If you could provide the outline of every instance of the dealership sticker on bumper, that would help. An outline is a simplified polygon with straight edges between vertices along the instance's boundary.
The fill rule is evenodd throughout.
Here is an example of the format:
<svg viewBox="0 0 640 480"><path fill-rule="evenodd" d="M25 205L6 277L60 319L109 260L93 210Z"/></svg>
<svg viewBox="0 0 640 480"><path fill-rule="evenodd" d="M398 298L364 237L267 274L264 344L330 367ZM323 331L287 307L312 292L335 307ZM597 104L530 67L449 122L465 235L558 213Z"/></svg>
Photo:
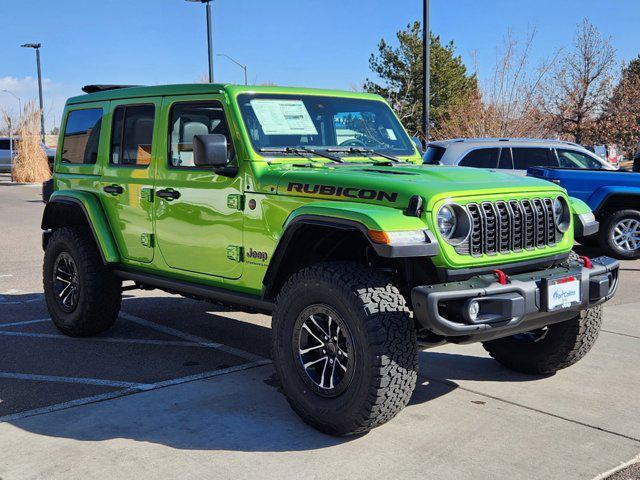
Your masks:
<svg viewBox="0 0 640 480"><path fill-rule="evenodd" d="M580 303L580 282L573 277L566 277L568 278L559 279L549 283L547 290L547 306L549 311L563 308L567 308L576 303Z"/></svg>

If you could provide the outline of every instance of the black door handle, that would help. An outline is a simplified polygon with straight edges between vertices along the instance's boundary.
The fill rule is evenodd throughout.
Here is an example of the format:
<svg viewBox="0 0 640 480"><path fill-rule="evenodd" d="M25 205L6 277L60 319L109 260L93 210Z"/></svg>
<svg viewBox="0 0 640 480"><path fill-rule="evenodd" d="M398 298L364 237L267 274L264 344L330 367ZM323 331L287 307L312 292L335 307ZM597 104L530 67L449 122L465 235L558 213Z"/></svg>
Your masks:
<svg viewBox="0 0 640 480"><path fill-rule="evenodd" d="M162 190L158 190L156 193L157 196L166 200L169 201L180 198L181 195L180 192L176 191L172 189L164 189Z"/></svg>
<svg viewBox="0 0 640 480"><path fill-rule="evenodd" d="M114 185L110 185L103 187L104 192L109 193L115 195L122 194L124 191L123 187L119 185L113 184Z"/></svg>

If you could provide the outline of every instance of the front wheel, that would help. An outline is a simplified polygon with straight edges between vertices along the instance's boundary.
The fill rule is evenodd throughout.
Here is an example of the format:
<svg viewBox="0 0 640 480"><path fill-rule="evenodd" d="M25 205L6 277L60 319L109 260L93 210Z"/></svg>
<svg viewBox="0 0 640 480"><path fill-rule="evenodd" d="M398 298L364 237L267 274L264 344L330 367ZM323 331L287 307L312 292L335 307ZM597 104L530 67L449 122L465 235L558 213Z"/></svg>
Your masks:
<svg viewBox="0 0 640 480"><path fill-rule="evenodd" d="M631 260L640 258L640 211L631 209L618 211L608 216L603 221L599 234L599 242L606 254L615 258L623 260Z"/></svg>
<svg viewBox="0 0 640 480"><path fill-rule="evenodd" d="M572 319L545 327L541 329L486 342L482 345L493 358L506 367L517 372L536 375L552 374L561 369L571 366L584 357L594 344L600 331L602 320L602 305L582 311Z"/></svg>
<svg viewBox="0 0 640 480"><path fill-rule="evenodd" d="M403 296L387 277L373 270L354 263L338 262L316 265L302 270L290 278L278 295L273 320L273 361L284 393L292 407L305 422L323 432L335 435L345 435L363 433L393 418L409 401L417 380L417 350L415 329Z"/></svg>

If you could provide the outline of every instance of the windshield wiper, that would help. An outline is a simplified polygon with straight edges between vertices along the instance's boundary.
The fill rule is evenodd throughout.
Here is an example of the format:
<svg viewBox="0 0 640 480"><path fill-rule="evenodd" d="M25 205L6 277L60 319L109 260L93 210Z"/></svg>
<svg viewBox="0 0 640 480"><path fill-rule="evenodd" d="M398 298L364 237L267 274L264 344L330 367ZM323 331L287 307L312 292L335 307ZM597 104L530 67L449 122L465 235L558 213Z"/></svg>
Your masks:
<svg viewBox="0 0 640 480"><path fill-rule="evenodd" d="M281 153L296 154L305 158L309 159L310 155L314 155L325 158L337 163L347 163L343 159L337 156L322 152L317 150L311 149L304 147L299 146L297 147L268 147L260 148L259 152L266 153ZM309 154L309 155L303 155L303 153Z"/></svg>
<svg viewBox="0 0 640 480"><path fill-rule="evenodd" d="M341 152L355 154L372 154L389 160L392 162L397 163L404 162L401 159L392 155L383 153L376 150L367 148L359 147L347 147L343 148L337 148L327 149L327 151L336 152Z"/></svg>

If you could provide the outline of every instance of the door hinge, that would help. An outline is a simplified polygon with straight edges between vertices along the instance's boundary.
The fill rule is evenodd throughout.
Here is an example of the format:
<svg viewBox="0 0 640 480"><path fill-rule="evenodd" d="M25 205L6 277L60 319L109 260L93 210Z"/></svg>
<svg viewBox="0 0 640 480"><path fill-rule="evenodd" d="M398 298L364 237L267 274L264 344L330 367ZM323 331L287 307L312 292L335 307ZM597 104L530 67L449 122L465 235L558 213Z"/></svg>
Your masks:
<svg viewBox="0 0 640 480"><path fill-rule="evenodd" d="M227 198L227 207L231 209L238 210L243 210L244 206L244 195L238 194L230 194Z"/></svg>
<svg viewBox="0 0 640 480"><path fill-rule="evenodd" d="M146 247L153 248L154 244L154 235L151 233L143 233L140 238L141 244Z"/></svg>
<svg viewBox="0 0 640 480"><path fill-rule="evenodd" d="M153 195L154 189L150 187L143 187L140 193L140 197L141 201L146 201L150 203L154 202L153 201Z"/></svg>
<svg viewBox="0 0 640 480"><path fill-rule="evenodd" d="M242 260L242 247L240 246L230 245L228 246L227 247L227 258L230 260L237 262L241 262Z"/></svg>

